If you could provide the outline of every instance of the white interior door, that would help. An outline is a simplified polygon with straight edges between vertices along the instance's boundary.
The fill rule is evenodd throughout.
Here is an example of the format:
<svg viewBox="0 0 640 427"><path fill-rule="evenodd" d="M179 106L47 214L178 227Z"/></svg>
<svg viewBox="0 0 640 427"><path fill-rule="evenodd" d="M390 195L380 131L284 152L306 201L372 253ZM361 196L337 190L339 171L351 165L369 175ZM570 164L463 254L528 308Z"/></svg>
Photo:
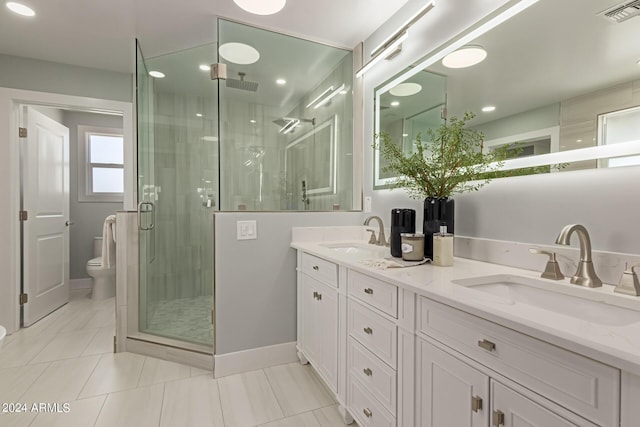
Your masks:
<svg viewBox="0 0 640 427"><path fill-rule="evenodd" d="M23 111L23 124L27 129L27 137L23 140L22 179L23 210L27 212L27 220L23 222L23 280L24 292L28 297L28 302L23 305L23 325L29 326L69 301L69 186L69 129L30 107L24 106Z"/></svg>

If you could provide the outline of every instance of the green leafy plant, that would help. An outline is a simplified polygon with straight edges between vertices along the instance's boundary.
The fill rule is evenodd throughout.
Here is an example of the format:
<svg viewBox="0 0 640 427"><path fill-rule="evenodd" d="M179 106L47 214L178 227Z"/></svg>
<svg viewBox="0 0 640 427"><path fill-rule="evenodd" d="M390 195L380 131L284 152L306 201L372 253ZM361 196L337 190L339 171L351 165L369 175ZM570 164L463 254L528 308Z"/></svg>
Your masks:
<svg viewBox="0 0 640 427"><path fill-rule="evenodd" d="M502 166L508 154L508 145L483 153L483 133L465 127L466 123L474 117L474 113L466 113L462 119L452 117L435 129L427 129L426 134L427 138L423 141L421 133L416 136L415 152L406 155L401 146L394 143L388 134L380 133L376 146L388 163L382 170L396 175L391 186L405 189L411 198L448 198L455 194L478 190L492 179Z"/></svg>

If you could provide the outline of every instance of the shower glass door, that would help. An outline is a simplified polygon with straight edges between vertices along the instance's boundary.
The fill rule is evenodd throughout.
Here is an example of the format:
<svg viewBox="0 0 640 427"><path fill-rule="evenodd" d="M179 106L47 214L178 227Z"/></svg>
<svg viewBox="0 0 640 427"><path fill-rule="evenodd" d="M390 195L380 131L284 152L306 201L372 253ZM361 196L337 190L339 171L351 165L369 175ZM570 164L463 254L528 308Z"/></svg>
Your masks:
<svg viewBox="0 0 640 427"><path fill-rule="evenodd" d="M138 47L137 93L138 109L138 175L140 269L139 331L189 343L213 351L213 212L218 209L218 171L217 86L211 79L207 66L217 62L217 44L211 44L145 60Z"/></svg>

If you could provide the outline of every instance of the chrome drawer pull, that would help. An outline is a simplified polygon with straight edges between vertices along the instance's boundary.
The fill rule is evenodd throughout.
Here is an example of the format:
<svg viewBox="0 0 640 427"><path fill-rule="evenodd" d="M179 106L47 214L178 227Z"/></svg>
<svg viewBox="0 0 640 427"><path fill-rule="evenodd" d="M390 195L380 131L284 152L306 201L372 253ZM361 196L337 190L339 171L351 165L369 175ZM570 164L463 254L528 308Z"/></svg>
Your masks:
<svg viewBox="0 0 640 427"><path fill-rule="evenodd" d="M372 376L372 370L370 368L366 368L362 371L368 376Z"/></svg>
<svg viewBox="0 0 640 427"><path fill-rule="evenodd" d="M312 267L314 269L312 270L319 271L319 266L315 265Z"/></svg>
<svg viewBox="0 0 640 427"><path fill-rule="evenodd" d="M472 398L471 407L472 411L477 413L478 411L482 410L483 406L483 400L481 397L477 396L473 396Z"/></svg>
<svg viewBox="0 0 640 427"><path fill-rule="evenodd" d="M373 415L371 410L367 408L363 410L364 415L369 418L373 417L371 416Z"/></svg>
<svg viewBox="0 0 640 427"><path fill-rule="evenodd" d="M493 413L493 421L492 426L494 427L498 427L504 425L505 419L505 414L499 410L495 410Z"/></svg>
<svg viewBox="0 0 640 427"><path fill-rule="evenodd" d="M366 294L373 295L373 289L369 288L365 288L367 289L364 289L364 291Z"/></svg>
<svg viewBox="0 0 640 427"><path fill-rule="evenodd" d="M492 342L485 339L481 340L483 341L478 341L478 346L490 352L495 350L496 346L495 343Z"/></svg>
<svg viewBox="0 0 640 427"><path fill-rule="evenodd" d="M368 327L366 327L365 329L364 327L364 332L369 335L372 335L373 333L373 332L372 328Z"/></svg>

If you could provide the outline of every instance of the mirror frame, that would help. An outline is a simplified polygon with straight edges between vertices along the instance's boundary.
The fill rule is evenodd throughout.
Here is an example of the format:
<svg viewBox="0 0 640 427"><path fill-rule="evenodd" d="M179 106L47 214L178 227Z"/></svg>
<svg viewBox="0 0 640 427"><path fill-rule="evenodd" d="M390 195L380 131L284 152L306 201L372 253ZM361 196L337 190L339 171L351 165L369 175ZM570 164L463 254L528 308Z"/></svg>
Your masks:
<svg viewBox="0 0 640 427"><path fill-rule="evenodd" d="M505 5L432 51L412 65L409 70L400 73L390 79L380 87L374 89L374 135L380 135L380 99L382 94L441 60L450 53L467 44L538 2L539 0L508 1ZM598 160L614 157L640 154L640 142L633 141L611 145L601 145L560 152L556 152L506 160L500 169L504 171L525 168L589 160ZM388 188L395 178L380 178L380 150L374 146L374 162L373 167L374 189L381 189ZM504 143L499 140L487 141L495 146ZM548 129L550 133L553 142L555 131ZM509 139L513 139L512 135Z"/></svg>

